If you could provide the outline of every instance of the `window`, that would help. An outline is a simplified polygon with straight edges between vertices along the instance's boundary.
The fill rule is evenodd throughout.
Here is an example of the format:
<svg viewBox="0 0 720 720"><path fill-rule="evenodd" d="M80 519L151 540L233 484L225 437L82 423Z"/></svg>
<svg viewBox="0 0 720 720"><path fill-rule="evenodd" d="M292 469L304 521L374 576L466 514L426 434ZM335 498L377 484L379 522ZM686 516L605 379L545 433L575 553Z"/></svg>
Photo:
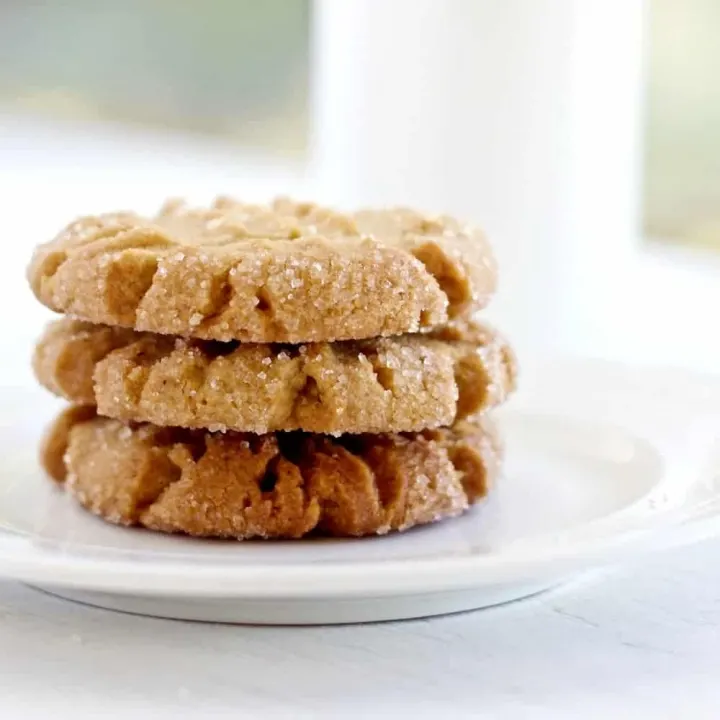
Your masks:
<svg viewBox="0 0 720 720"><path fill-rule="evenodd" d="M170 0L73 0L66 2L27 2L23 0L0 0L0 110L85 121L101 120L176 129L225 136L242 145L252 145L283 154L302 153L306 145L309 25L310 0L209 0L187 3Z"/></svg>
<svg viewBox="0 0 720 720"><path fill-rule="evenodd" d="M647 104L647 122L645 132L645 228L649 236L689 246L711 248L720 252L720 41L720 3L716 0L652 0L650 5Z"/></svg>

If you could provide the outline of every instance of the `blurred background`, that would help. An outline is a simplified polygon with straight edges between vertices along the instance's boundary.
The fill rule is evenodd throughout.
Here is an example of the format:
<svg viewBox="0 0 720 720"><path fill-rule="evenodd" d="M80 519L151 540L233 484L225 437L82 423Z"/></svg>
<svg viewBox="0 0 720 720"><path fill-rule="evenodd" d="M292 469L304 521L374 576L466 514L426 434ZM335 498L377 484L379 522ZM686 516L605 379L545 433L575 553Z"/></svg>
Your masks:
<svg viewBox="0 0 720 720"><path fill-rule="evenodd" d="M78 214L125 208L151 212L167 195L185 195L200 203L221 192L257 200L290 193L346 206L407 203L434 212L452 212L484 226L496 245L503 273L501 295L489 312L526 353L569 352L632 362L650 362L714 370L720 366L720 342L711 319L720 307L720 4L717 0L430 0L185 0L0 0L0 173L2 248L0 299L5 304L3 342L11 377L26 377L26 353L45 315L25 288L24 269L34 244L46 240Z"/></svg>

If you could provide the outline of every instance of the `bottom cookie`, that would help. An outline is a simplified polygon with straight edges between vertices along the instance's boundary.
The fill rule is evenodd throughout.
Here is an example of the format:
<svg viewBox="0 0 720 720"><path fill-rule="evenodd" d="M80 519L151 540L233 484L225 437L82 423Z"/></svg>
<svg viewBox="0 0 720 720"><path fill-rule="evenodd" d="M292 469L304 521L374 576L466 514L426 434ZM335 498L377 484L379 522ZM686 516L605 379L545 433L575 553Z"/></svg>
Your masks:
<svg viewBox="0 0 720 720"><path fill-rule="evenodd" d="M110 522L123 525L138 525L162 532L226 538L298 538L311 533L342 537L384 534L458 515L485 496L500 470L502 450L495 426L486 418L458 422L450 428L398 434L329 436L295 432L260 435L163 428L147 424L130 425L95 415L91 407L70 407L57 418L46 434L41 451L43 465L85 508Z"/></svg>

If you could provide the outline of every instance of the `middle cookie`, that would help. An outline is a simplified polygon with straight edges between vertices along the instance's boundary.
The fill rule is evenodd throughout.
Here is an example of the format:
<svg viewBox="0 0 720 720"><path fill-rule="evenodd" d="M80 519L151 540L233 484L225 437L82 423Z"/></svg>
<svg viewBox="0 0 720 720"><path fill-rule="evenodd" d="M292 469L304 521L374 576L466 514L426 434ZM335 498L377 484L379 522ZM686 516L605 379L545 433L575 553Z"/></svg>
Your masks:
<svg viewBox="0 0 720 720"><path fill-rule="evenodd" d="M514 354L505 340L489 327L471 321L426 334L352 341L298 345L219 343L146 333L66 319L50 324L35 349L34 368L38 380L49 390L78 404L97 405L99 414L120 419L161 425L261 433L296 430L320 433L378 433L415 431L447 425L500 404L515 387L516 369Z"/></svg>

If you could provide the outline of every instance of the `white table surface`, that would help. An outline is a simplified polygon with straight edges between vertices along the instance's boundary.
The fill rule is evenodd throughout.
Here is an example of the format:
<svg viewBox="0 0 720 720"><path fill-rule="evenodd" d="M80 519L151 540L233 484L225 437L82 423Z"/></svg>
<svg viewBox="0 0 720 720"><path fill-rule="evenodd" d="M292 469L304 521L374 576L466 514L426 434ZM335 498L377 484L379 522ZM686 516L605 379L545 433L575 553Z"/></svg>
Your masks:
<svg viewBox="0 0 720 720"><path fill-rule="evenodd" d="M720 706L720 540L658 556L648 562L597 573L559 590L498 608L436 619L372 625L317 628L245 627L195 624L131 616L75 605L13 583L0 583L0 716L10 718L203 717L473 717L496 718L717 718Z"/></svg>

